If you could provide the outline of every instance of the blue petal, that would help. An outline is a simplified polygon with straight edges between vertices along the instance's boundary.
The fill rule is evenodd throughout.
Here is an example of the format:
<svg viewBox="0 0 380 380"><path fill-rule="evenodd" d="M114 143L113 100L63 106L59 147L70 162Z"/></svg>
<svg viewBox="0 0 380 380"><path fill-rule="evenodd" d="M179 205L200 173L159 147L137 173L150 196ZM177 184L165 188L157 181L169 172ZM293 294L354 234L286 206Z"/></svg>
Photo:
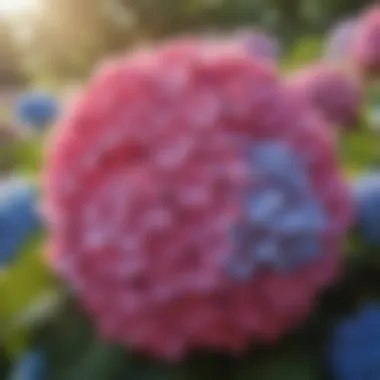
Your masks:
<svg viewBox="0 0 380 380"><path fill-rule="evenodd" d="M252 248L253 258L255 262L265 264L272 264L276 265L279 257L279 247L277 243L271 239L266 239L260 242L256 242Z"/></svg>
<svg viewBox="0 0 380 380"><path fill-rule="evenodd" d="M267 191L253 196L249 198L248 203L248 215L252 223L263 223L267 222L272 221L278 212L283 206L285 200L283 194L279 191L275 189L268 189Z"/></svg>
<svg viewBox="0 0 380 380"><path fill-rule="evenodd" d="M296 261L295 263L300 262L298 263L307 262L311 259L314 259L318 257L322 254L323 245L320 237L314 236L305 235L305 236L300 235L300 236L295 237L289 249L290 251L295 253L291 257L295 257Z"/></svg>
<svg viewBox="0 0 380 380"><path fill-rule="evenodd" d="M324 227L326 224L326 219L323 211L321 207L317 207L315 204L306 201L296 207L290 207L277 217L274 223L274 228L280 233L285 235L298 234L296 233L302 234L305 232L322 232Z"/></svg>
<svg viewBox="0 0 380 380"><path fill-rule="evenodd" d="M290 181L298 188L307 188L308 183L303 163L298 158L285 144L277 142L265 142L267 143L256 144L250 151L250 158L253 168L264 175L277 176L283 180Z"/></svg>

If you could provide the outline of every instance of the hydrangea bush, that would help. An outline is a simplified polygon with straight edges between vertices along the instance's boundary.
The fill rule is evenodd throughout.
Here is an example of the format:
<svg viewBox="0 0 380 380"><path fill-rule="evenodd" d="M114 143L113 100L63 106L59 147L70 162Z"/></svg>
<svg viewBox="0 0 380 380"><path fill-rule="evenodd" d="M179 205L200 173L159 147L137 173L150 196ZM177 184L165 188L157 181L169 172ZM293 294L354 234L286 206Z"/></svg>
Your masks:
<svg viewBox="0 0 380 380"><path fill-rule="evenodd" d="M243 34L220 38L190 38L171 41L110 61L101 67L84 87L49 138L44 170L42 200L48 230L47 261L61 281L59 288L60 307L39 328L33 327L29 346L8 375L27 376L35 372L36 380L124 380L128 378L159 380L273 380L277 379L306 380L378 379L378 341L376 319L379 315L379 263L376 259L378 243L379 183L375 158L376 135L364 125L356 129L357 122L377 116L362 114L368 82L360 79L375 78L375 49L362 47L374 42L366 27L376 29L376 6L341 28L340 52L332 62L316 62L283 80L274 59L256 47L253 55ZM362 176L356 173L362 163L373 168ZM350 133L333 134L332 124ZM338 151L342 150L347 162L340 162ZM349 185L347 175L355 174Z"/></svg>

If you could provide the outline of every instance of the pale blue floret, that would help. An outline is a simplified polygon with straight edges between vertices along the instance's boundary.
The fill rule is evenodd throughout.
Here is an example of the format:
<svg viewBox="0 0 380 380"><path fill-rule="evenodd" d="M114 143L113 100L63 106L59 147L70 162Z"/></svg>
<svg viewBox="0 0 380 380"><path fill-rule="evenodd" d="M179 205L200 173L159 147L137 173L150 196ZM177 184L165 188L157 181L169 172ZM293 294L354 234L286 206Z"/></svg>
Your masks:
<svg viewBox="0 0 380 380"><path fill-rule="evenodd" d="M276 220L273 227L280 233L285 235L290 234L298 234L312 232L321 232L325 226L325 216L322 207L315 202L309 200L305 200L300 204L296 204L287 208L284 208Z"/></svg>
<svg viewBox="0 0 380 380"><path fill-rule="evenodd" d="M239 233L235 232L235 241L238 246L228 265L228 271L232 276L241 277L250 276L261 267L277 270L290 270L309 263L319 257L323 253L322 240L323 233L326 226L326 215L322 204L313 195L310 188L302 161L283 144L272 142L249 149L253 173L259 180L259 185L247 190L243 213L245 217L244 221L238 224Z"/></svg>
<svg viewBox="0 0 380 380"><path fill-rule="evenodd" d="M251 148L249 153L254 173L261 176L265 176L268 180L277 181L281 180L285 183L292 183L298 189L308 190L308 180L303 165L295 155L289 154L290 153L289 149L285 146L276 142L270 142L257 147Z"/></svg>
<svg viewBox="0 0 380 380"><path fill-rule="evenodd" d="M278 210L283 204L283 194L275 189L273 191L267 190L257 194L257 196L249 198L247 201L247 210L249 218L256 221L261 224L265 224L272 223L273 219L278 216Z"/></svg>

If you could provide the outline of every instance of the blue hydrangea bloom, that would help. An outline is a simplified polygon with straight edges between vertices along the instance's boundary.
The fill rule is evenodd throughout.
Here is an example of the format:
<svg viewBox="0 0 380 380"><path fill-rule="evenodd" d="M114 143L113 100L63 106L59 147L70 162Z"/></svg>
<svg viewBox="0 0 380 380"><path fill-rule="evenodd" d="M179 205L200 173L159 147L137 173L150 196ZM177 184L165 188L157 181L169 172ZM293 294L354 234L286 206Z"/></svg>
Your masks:
<svg viewBox="0 0 380 380"><path fill-rule="evenodd" d="M35 189L29 182L19 179L5 179L0 182L0 265L5 265L18 253L22 245L30 234L37 229L40 223L40 219L35 206L36 200L36 193Z"/></svg>
<svg viewBox="0 0 380 380"><path fill-rule="evenodd" d="M323 253L322 242L323 231L326 225L326 217L324 207L312 193L305 168L301 157L296 156L287 146L279 142L270 142L249 148L248 152L252 166L252 173L255 183L247 192L244 204L244 218L238 226L233 231L239 250L231 255L227 268L228 272L234 276L239 277L251 276L259 269L263 267L281 271L294 269L317 258Z"/></svg>
<svg viewBox="0 0 380 380"><path fill-rule="evenodd" d="M329 362L331 366L331 370L334 380L376 380L380 379L380 304L369 304L355 315L349 317L337 325L333 333L332 341L329 353Z"/></svg>
<svg viewBox="0 0 380 380"><path fill-rule="evenodd" d="M20 98L15 110L17 119L24 124L36 128L43 128L54 121L58 115L59 111L59 107L54 97L46 93L40 92L33 92L25 94Z"/></svg>
<svg viewBox="0 0 380 380"><path fill-rule="evenodd" d="M372 172L360 177L354 182L353 189L355 202L356 216L356 224L364 243L370 245L380 245L380 172Z"/></svg>
<svg viewBox="0 0 380 380"><path fill-rule="evenodd" d="M35 350L31 350L21 357L14 368L8 380L43 380L47 379L47 371L45 355L40 351Z"/></svg>
<svg viewBox="0 0 380 380"><path fill-rule="evenodd" d="M349 60L351 52L352 45L352 41L355 36L357 28L358 22L353 18L348 18L337 23L333 29L329 33L326 39L324 50L324 58L328 61L334 63L341 63Z"/></svg>

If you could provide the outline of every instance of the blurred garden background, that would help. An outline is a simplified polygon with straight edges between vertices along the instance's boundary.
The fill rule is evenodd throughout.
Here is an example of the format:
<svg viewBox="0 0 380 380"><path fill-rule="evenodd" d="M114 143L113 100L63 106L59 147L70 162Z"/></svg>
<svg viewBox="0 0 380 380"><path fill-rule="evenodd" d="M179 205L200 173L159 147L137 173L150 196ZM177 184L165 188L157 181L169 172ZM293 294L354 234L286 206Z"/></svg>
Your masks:
<svg viewBox="0 0 380 380"><path fill-rule="evenodd" d="M88 77L104 58L168 37L190 33L214 33L232 31L241 28L261 29L278 39L281 49L280 67L285 73L294 70L326 54L326 41L333 27L354 17L356 12L372 2L368 1L324 1L282 0L265 2L250 0L189 0L185 1L169 0L158 1L150 0L17 0L10 1L2 0L0 7L0 37L1 55L0 72L1 120L8 120L12 105L19 95L29 88L44 89L58 97L62 104L69 104ZM17 170L35 172L40 166L40 148L34 145L39 143L34 141L31 147L28 142L18 149L14 157ZM362 144L355 144L357 150L362 149Z"/></svg>
<svg viewBox="0 0 380 380"><path fill-rule="evenodd" d="M0 0L0 124L5 135L0 135L0 181L16 173L39 185L49 127L39 129L24 125L15 115L15 107L21 96L29 90L40 90L50 94L59 102L61 113L75 100L76 94L103 59L168 37L191 33L223 33L240 29L259 29L277 38L280 48L279 68L285 75L325 56L329 34L335 25L356 16L357 12L374 2L358 0L98 0ZM47 319L66 302L54 277L44 264L44 234L41 227L24 241L10 262L0 270L0 348L2 353L0 363L0 379L8 379L10 369L24 349L37 342L53 339L54 332L61 336L61 347L49 352L56 359L57 374L47 380L90 380L113 379L110 374L117 366L120 354L95 343L85 321L79 324L80 315L63 315L50 327L48 339L43 333ZM372 162L379 142L366 127L365 109L362 110L355 133L342 137L341 152L349 176ZM301 359L298 366L289 370L286 375L282 371L291 361L287 356L278 361L278 371L267 375L266 379L308 380L317 378L308 371L307 360ZM103 361L111 362L112 371L95 366ZM0 219L0 241L8 232ZM43 376L22 377L18 380L44 380ZM177 379L174 374L164 375L160 379ZM240 376L242 380L254 378L248 374ZM80 364L72 364L75 357L80 357ZM157 379L146 373L144 379ZM10 125L12 130L10 138L7 134ZM202 378L193 375L194 380ZM207 380L214 380L213 374ZM133 377L119 377L127 380Z"/></svg>

